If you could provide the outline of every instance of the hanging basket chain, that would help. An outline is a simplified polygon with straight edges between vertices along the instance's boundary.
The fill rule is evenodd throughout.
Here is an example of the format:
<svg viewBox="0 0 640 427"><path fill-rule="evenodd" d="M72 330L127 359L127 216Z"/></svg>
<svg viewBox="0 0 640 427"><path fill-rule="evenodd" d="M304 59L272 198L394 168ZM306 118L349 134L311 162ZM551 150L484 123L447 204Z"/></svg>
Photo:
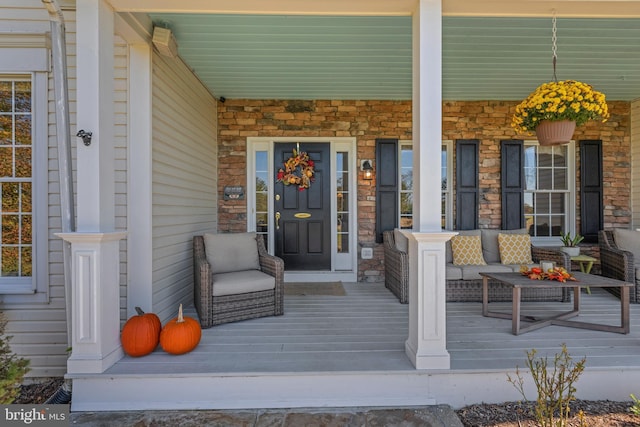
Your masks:
<svg viewBox="0 0 640 427"><path fill-rule="evenodd" d="M557 21L555 9L554 8L552 19L552 53L553 75L553 81L558 82L556 73L557 57Z"/></svg>

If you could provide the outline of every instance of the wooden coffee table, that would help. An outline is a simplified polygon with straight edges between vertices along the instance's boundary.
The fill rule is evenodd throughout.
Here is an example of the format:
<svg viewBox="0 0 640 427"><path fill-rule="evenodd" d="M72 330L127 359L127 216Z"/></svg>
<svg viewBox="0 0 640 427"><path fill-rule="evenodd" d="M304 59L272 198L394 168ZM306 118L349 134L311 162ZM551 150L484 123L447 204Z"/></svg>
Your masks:
<svg viewBox="0 0 640 427"><path fill-rule="evenodd" d="M600 276L575 272L571 274L578 280L562 283L557 281L541 280L532 280L519 273L480 273L483 278L483 295L482 312L483 316L508 319L512 319L512 334L517 335L535 330L550 325L556 325L618 333L628 334L630 322L629 313L629 289L635 284ZM588 287L594 288L603 287L620 287L621 321L620 326L609 325L577 321L568 319L579 315L581 288ZM521 297L522 289L551 288L557 287L573 288L573 310L561 313L552 317L542 318L521 315ZM512 313L505 313L489 311L489 279L493 280L512 287ZM529 324L521 327L521 321L525 321Z"/></svg>

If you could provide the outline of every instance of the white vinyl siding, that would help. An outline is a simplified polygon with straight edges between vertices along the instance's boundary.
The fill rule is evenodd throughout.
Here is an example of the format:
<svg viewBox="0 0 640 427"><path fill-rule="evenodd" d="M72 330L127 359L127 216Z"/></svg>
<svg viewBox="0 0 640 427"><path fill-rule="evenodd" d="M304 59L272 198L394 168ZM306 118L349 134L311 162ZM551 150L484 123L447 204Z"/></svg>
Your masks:
<svg viewBox="0 0 640 427"><path fill-rule="evenodd" d="M60 376L66 374L67 350L68 346L63 269L62 244L60 239L51 236L61 231L59 183L58 174L54 86L53 76L50 72L48 76L46 99L47 128L44 136L47 140L48 149L44 152L47 164L41 172L47 175L45 191L49 193L44 199L47 203L43 208L48 211L46 229L44 254L45 259L44 266L47 274L42 279L38 278L37 287L47 288L47 297L45 301L37 302L22 301L6 299L0 308L8 316L7 334L12 335L11 346L15 353L30 360L30 368L29 377L41 377ZM19 2L12 2L12 6L0 6L0 48L9 50L14 46L22 48L46 50L46 66L42 71L48 71L49 52L46 48L50 30L50 25L46 9L40 0L26 0ZM65 12L68 62L69 66L68 73L71 102L70 107L70 116L73 130L76 109L75 102L75 12ZM42 60L28 63L16 64L25 68L34 67L41 67ZM20 56L12 56L14 61Z"/></svg>
<svg viewBox="0 0 640 427"><path fill-rule="evenodd" d="M153 309L164 322L177 314L179 303L190 304L193 298L192 236L206 231L215 233L217 225L217 109L215 100L188 68L178 59L165 58L154 52L153 59L152 93L153 113L152 171L153 273Z"/></svg>
<svg viewBox="0 0 640 427"><path fill-rule="evenodd" d="M114 150L115 184L115 231L127 231L127 193L128 179L127 164L128 112L128 47L123 39L116 35L114 45ZM127 316L127 240L120 240L120 303L121 319L126 322Z"/></svg>
<svg viewBox="0 0 640 427"><path fill-rule="evenodd" d="M632 167L631 174L631 194L632 228L635 229L640 228L640 100L637 100L631 103L631 163Z"/></svg>

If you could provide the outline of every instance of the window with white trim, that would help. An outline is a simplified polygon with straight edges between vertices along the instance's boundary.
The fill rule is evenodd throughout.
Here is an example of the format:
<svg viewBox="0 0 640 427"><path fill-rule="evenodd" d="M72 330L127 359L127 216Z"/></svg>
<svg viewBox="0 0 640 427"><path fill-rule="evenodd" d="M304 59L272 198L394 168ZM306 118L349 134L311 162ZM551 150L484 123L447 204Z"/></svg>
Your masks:
<svg viewBox="0 0 640 427"><path fill-rule="evenodd" d="M557 238L563 233L569 230L569 224L575 224L575 212L574 203L570 202L575 199L575 168L574 164L575 148L574 143L554 146L542 146L532 142L525 142L524 174L525 178L524 201L526 226L533 237L542 238Z"/></svg>
<svg viewBox="0 0 640 427"><path fill-rule="evenodd" d="M413 158L412 143L400 142L400 192L399 190L400 221L399 227L409 229L413 228ZM452 158L451 154L452 146L452 141L447 141L442 143L441 154L441 173L442 205L442 216L441 223L443 229L452 229L452 202L453 192L451 188Z"/></svg>
<svg viewBox="0 0 640 427"><path fill-rule="evenodd" d="M46 275L47 229L46 187L47 183L46 148L47 104L46 73L0 74L0 218L2 226L0 230L0 294L4 294L2 302L41 302L47 299L48 280Z"/></svg>

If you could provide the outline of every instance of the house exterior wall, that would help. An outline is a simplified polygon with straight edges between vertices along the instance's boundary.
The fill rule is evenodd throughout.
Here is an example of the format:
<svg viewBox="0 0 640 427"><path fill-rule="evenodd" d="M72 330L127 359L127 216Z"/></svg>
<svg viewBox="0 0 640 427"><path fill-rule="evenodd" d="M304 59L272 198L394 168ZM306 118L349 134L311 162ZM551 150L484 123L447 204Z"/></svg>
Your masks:
<svg viewBox="0 0 640 427"><path fill-rule="evenodd" d="M193 297L192 236L207 231L215 231L217 226L217 182L216 101L181 60L163 57L154 52L153 56L152 97L152 207L153 237L153 309L163 321L176 316L179 303L190 303Z"/></svg>
<svg viewBox="0 0 640 427"><path fill-rule="evenodd" d="M632 173L631 184L632 192L631 196L632 208L632 228L635 229L640 228L640 100L636 100L631 103L631 115L630 119L631 127L631 155Z"/></svg>
<svg viewBox="0 0 640 427"><path fill-rule="evenodd" d="M375 159L375 139L387 137L411 140L411 101L351 101L321 100L317 101L228 100L224 103L219 103L218 115L219 137L219 171L218 194L222 194L225 185L246 185L246 137L357 137L357 159ZM359 260L359 281L382 281L380 262L383 253L381 245L375 245L375 182L363 181L359 176L358 185L358 242L374 249L374 260ZM246 201L224 201L220 197L218 230L222 232L237 232L246 231L247 223Z"/></svg>
<svg viewBox="0 0 640 427"><path fill-rule="evenodd" d="M375 138L396 138L409 141L412 137L411 101L337 101L228 100L223 104L219 104L219 171L218 194L222 194L225 185L246 185L246 138L259 136L308 137L350 136L357 138L358 159L375 158ZM535 136L516 135L510 125L517 102L490 101L456 102L443 102L443 140L480 139L480 173L481 199L479 209L481 227L498 229L501 223L500 183L500 141L506 139L535 139ZM609 102L612 117L605 124L590 122L576 129L574 140L603 139L605 228L628 227L631 221L630 186L630 104L626 102ZM370 260L359 259L358 281L383 281L382 246L375 243L375 182L358 181L358 216L359 230L358 241L360 245L374 248L374 258ZM245 201L221 201L219 205L219 231L247 231L247 214ZM579 150L576 150L577 187L579 191ZM576 212L580 209L578 196Z"/></svg>

